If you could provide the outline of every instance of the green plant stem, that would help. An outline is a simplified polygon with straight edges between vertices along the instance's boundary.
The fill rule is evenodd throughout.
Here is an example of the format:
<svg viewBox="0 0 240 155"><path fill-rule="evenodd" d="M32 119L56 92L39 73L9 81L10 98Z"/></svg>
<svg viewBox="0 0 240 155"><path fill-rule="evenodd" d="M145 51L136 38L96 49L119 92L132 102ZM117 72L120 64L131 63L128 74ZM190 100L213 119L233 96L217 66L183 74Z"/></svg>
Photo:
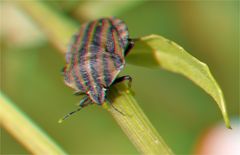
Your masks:
<svg viewBox="0 0 240 155"><path fill-rule="evenodd" d="M49 154L54 155L60 155L66 154L58 145L40 130L31 120L27 117L8 99L0 92L0 122L1 126L2 126L26 148L33 154L45 155Z"/></svg>
<svg viewBox="0 0 240 155"><path fill-rule="evenodd" d="M125 115L121 114L111 107L110 106L109 111L131 141L135 146L140 153L145 154L161 154L168 155L173 154L172 152L154 128L149 121L138 105L132 94L127 91L127 89L124 89L124 84L119 84L110 91L111 92L110 96L111 102L116 108L122 111ZM26 1L19 1L20 6L34 19L37 24L41 26L45 33L53 44L57 45L57 47L63 52L67 50L62 46L62 42L66 48L65 40L70 40L69 32L72 32L78 28L73 26L71 21L67 22L65 18L61 20L62 18L55 12L40 2L36 3L30 3ZM59 25L62 25L60 30Z"/></svg>
<svg viewBox="0 0 240 155"><path fill-rule="evenodd" d="M51 8L49 6L45 5L41 2L36 0L27 1L23 0L24 1L16 1L15 3L17 4L27 12L25 13L29 13L34 21L40 29L44 30L43 31L47 36L50 42L57 48L62 52L65 53L66 51L66 47L67 47L72 35L78 30L79 26L71 20L68 20L65 16L61 16L61 15L60 11L59 13L53 12Z"/></svg>
<svg viewBox="0 0 240 155"><path fill-rule="evenodd" d="M150 122L144 113L138 105L137 101L136 101L131 92L131 91L122 84L121 84L114 86L110 92L109 96L112 103L114 103L114 107L118 110L122 112L124 114L122 114L114 109L113 107L109 108L109 110L112 115L124 132L135 146L141 154L150 154L155 155L161 154L168 155L173 154L173 153L164 141Z"/></svg>

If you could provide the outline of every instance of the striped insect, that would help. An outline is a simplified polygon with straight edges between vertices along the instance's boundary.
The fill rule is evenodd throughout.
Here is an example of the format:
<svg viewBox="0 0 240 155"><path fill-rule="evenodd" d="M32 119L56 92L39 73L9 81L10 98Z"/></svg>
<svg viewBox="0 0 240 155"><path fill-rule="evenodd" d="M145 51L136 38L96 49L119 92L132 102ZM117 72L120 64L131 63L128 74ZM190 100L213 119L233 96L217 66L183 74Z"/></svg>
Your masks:
<svg viewBox="0 0 240 155"><path fill-rule="evenodd" d="M128 75L120 77L118 77L120 71L124 68L125 64L125 57L130 50L134 45L133 41L129 39L129 35L128 30L126 25L123 21L119 19L114 17L110 17L92 21L88 23L82 25L79 32L73 36L73 39L66 54L66 64L63 70L64 80L65 84L75 90L75 95L85 95L80 102L78 109L66 115L61 121L64 120L72 114L78 111L89 104L94 104L102 105L106 100L106 92L110 86L125 80L128 80L131 85L132 78Z"/></svg>

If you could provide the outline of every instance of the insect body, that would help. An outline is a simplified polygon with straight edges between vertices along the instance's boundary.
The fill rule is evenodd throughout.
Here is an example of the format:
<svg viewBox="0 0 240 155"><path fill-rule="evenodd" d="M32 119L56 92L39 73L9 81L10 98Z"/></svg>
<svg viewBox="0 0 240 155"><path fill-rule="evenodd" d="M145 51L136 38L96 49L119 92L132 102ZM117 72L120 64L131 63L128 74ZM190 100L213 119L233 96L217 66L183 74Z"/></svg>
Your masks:
<svg viewBox="0 0 240 155"><path fill-rule="evenodd" d="M79 104L80 108L77 110L65 116L64 119L81 108L91 103L95 103L101 105L105 102L106 98L106 90L112 85L116 83L120 82L124 80L129 80L131 83L131 77L129 76L118 77L119 73L123 68L125 64L125 57L129 51L133 46L133 41L129 39L129 35L128 30L126 24L122 20L112 17L110 18L104 18L90 22L85 24L81 27L79 32L73 36L73 41L70 45L66 55L66 64L63 70L64 80L65 84L72 88L76 91L75 95L83 94L85 95Z"/></svg>

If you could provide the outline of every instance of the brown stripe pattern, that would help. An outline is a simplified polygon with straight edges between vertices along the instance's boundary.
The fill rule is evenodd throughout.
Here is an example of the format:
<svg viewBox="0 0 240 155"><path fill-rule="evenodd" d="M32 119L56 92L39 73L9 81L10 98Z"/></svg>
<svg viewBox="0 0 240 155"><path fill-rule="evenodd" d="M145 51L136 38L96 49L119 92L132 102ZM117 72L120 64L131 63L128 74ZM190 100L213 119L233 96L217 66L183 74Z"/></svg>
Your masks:
<svg viewBox="0 0 240 155"><path fill-rule="evenodd" d="M112 17L110 18L104 18L90 22L85 24L81 27L79 32L74 36L66 55L66 65L64 68L64 78L65 83L70 87L74 89L78 92L84 93L88 95L92 102L99 104L102 104L105 100L105 93L106 89L110 87L113 82L123 68L125 64L124 53L128 45L128 38L129 36L126 24L122 20Z"/></svg>

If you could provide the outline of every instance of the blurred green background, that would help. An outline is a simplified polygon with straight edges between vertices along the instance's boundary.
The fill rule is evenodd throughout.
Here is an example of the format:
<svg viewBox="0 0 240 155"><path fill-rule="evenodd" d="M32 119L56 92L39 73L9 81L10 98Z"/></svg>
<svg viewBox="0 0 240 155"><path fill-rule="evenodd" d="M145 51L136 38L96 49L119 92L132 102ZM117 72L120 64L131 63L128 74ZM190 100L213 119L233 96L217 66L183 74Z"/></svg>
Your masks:
<svg viewBox="0 0 240 155"><path fill-rule="evenodd" d="M64 85L60 71L64 64L64 56L48 42L44 35L34 23L18 8L10 3L1 1L1 37L1 91L8 96L11 100L70 154L134 154L138 153L111 116L107 111L98 106L89 106L62 124L57 123L58 119L68 112L75 108L75 104L79 102L80 98L72 95L72 90ZM213 1L195 2L191 1L173 2L158 1L146 2L141 1L127 5L120 11L112 11L114 15L124 20L128 26L131 38L135 38L151 34L158 34L176 42L187 50L192 55L209 65L210 69L224 92L228 110L230 117L239 116L239 15L239 1ZM162 70L156 70L134 66L128 64L121 74L130 74L133 78L132 89L138 102L159 133L176 154L190 154L194 153L203 132L215 124L223 121L220 111L212 98L190 81L182 76ZM80 24L90 18L89 13L84 11L84 6L93 7L100 4L93 1L90 5L83 1L64 1L58 2L49 0L48 5L60 11L70 18L78 20ZM1 154L24 154L28 152L2 128L1 133ZM102 4L105 10L112 9L109 5L120 7L112 2L106 2ZM89 12L93 9L89 8Z"/></svg>

